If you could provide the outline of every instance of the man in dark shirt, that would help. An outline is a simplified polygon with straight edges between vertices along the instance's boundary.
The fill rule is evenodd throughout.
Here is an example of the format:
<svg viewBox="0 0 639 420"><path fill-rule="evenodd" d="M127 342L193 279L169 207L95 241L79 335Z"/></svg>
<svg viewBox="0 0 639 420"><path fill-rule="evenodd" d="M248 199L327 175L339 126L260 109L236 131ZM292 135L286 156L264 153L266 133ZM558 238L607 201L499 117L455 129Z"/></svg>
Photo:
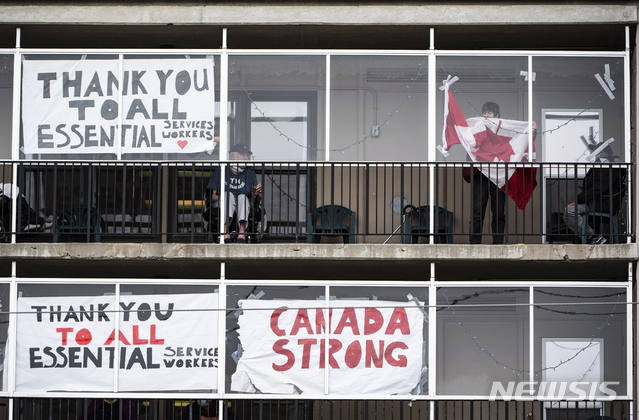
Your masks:
<svg viewBox="0 0 639 420"><path fill-rule="evenodd" d="M225 176L225 189L227 192L227 215L230 221L235 213L237 217L238 230L237 243L246 243L246 232L247 222L250 210L250 197L259 196L262 192L262 185L258 183L256 173L250 169L242 167L238 165L232 165L226 167ZM211 199L214 207L219 207L219 193L221 190L220 170L215 170L208 184L207 189L211 191ZM252 153L244 144L237 144L231 148L230 155L230 160L246 161L250 160ZM226 244L232 241L230 234L227 229L228 224L225 222L225 231L224 240Z"/></svg>
<svg viewBox="0 0 639 420"><path fill-rule="evenodd" d="M582 181L581 190L577 197L576 201L568 204L565 210L564 217L565 223L573 232L576 236L582 236L583 223L587 223L583 216L589 209L588 203L594 202L596 211L612 214L615 203L609 199L603 197L618 194L623 187L625 176L625 169L621 168L596 167L589 169ZM597 162L603 163L619 161L618 157L613 155L613 150L607 145L597 156ZM602 244L608 241L603 235L595 236L595 231L590 225L586 225L586 233L587 241L592 244ZM594 145L589 145L591 152L602 147L602 143ZM619 200L623 197L619 197L615 200Z"/></svg>

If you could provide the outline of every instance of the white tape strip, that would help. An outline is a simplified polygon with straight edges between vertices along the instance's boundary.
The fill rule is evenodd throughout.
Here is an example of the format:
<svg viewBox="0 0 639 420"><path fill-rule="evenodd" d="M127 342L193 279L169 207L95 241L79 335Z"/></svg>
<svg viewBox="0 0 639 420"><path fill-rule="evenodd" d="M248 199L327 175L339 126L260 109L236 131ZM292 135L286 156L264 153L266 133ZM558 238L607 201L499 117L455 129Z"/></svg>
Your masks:
<svg viewBox="0 0 639 420"><path fill-rule="evenodd" d="M591 161L595 159L598 154L605 148L615 140L612 137L606 141L589 155L586 158L587 161Z"/></svg>
<svg viewBox="0 0 639 420"><path fill-rule="evenodd" d="M614 95L602 78L598 73L594 75L596 76L595 77L600 84L603 89L612 101L615 97Z"/></svg>
<svg viewBox="0 0 639 420"><path fill-rule="evenodd" d="M610 66L609 64L605 64L605 67L604 78L609 87L611 91L614 91L616 89L614 83L614 82L611 78L610 70Z"/></svg>
<svg viewBox="0 0 639 420"><path fill-rule="evenodd" d="M524 76L524 80L527 81L528 81L528 73L529 72L521 70L523 71L520 71L520 76ZM535 81L536 77L536 72L532 72L532 78L533 82Z"/></svg>
<svg viewBox="0 0 639 420"><path fill-rule="evenodd" d="M437 145L436 148L444 157L448 157L449 155L449 153L443 149L444 148L440 145Z"/></svg>
<svg viewBox="0 0 639 420"><path fill-rule="evenodd" d="M450 86L460 79L456 76L452 77L449 75L448 74L448 78L442 82L442 86L438 88L440 89L439 90L443 91L446 89L446 85Z"/></svg>

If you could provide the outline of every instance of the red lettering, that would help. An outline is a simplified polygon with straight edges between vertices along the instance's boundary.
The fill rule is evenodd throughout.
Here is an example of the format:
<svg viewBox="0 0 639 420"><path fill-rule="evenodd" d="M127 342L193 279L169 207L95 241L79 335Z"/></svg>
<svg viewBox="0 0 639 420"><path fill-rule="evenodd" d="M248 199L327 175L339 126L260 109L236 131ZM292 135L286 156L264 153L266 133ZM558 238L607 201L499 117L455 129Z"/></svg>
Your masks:
<svg viewBox="0 0 639 420"><path fill-rule="evenodd" d="M293 326L290 333L292 336L296 335L301 328L304 328L308 334L313 334L313 331L310 322L307 310L305 309L298 309L296 317Z"/></svg>
<svg viewBox="0 0 639 420"><path fill-rule="evenodd" d="M58 332L62 333L62 336L61 345L67 345L67 338L69 333L73 332L73 328L56 328L56 332Z"/></svg>
<svg viewBox="0 0 639 420"><path fill-rule="evenodd" d="M278 336L283 336L285 335L285 331L279 328L278 325L279 318L281 314L285 312L288 308L286 307L280 307L273 312L271 316L270 322L271 330Z"/></svg>
<svg viewBox="0 0 639 420"><path fill-rule="evenodd" d="M357 320L354 308L345 308L345 309L335 331L335 334L342 334L344 327L350 327L353 334L356 335L360 335L359 329L358 327Z"/></svg>
<svg viewBox="0 0 639 420"><path fill-rule="evenodd" d="M80 330L79 330L75 338L77 344L82 345L89 345L92 340L92 335L91 333L88 329L84 328Z"/></svg>
<svg viewBox="0 0 639 420"><path fill-rule="evenodd" d="M148 340L144 339L140 339L139 334L139 326L135 324L132 328L132 332L133 338L132 340L134 345L143 345L148 344Z"/></svg>
<svg viewBox="0 0 639 420"><path fill-rule="evenodd" d="M324 313L323 309L316 309L316 316L315 320L316 328L316 334L321 334L326 331L326 322L324 317ZM333 308L328 310L329 316L329 326L332 319Z"/></svg>
<svg viewBox="0 0 639 420"><path fill-rule="evenodd" d="M156 326L157 325L153 324L150 327L150 344L153 345L160 345L164 344L165 340L156 338Z"/></svg>
<svg viewBox="0 0 639 420"><path fill-rule="evenodd" d="M104 345L108 345L112 344L115 340L115 336L116 330L114 329L109 336L105 342ZM118 340L124 344L126 345L130 345L130 343L121 331L118 331Z"/></svg>
<svg viewBox="0 0 639 420"><path fill-rule="evenodd" d="M380 339L379 346L379 350L378 354L375 350L374 342L371 340L367 340L366 345L366 354L365 367L370 368L374 365L375 368L381 368L383 365L384 341Z"/></svg>
<svg viewBox="0 0 639 420"><path fill-rule="evenodd" d="M301 369L308 369L310 365L311 346L316 345L318 340L314 339L303 339L298 341L298 344L303 346L302 359L302 364Z"/></svg>
<svg viewBox="0 0 639 420"><path fill-rule="evenodd" d="M399 329L402 335L410 335L410 327L407 319L407 315L404 308L394 308L394 310L389 321L385 334L390 335L394 334L395 331Z"/></svg>
<svg viewBox="0 0 639 420"><path fill-rule="evenodd" d="M282 339L275 342L273 346L273 351L286 357L287 358L287 362L281 365L278 365L274 363L272 364L272 368L276 371L280 372L288 370L292 368L295 362L295 357L293 352L283 347L290 342L288 341L290 340Z"/></svg>
<svg viewBox="0 0 639 420"><path fill-rule="evenodd" d="M365 308L364 319L364 334L367 335L373 334L381 329L383 325L383 318L382 314L378 309L374 308Z"/></svg>
<svg viewBox="0 0 639 420"><path fill-rule="evenodd" d="M345 354L345 363L347 367L351 368L355 368L359 363L361 359L362 353L362 349L359 341L353 341L347 348Z"/></svg>
<svg viewBox="0 0 639 420"><path fill-rule="evenodd" d="M333 355L337 352L342 349L342 343L337 339L329 339L329 356L328 354L329 361L329 366L332 368L339 368L339 365ZM320 360L319 365L320 369L325 369L325 348L326 348L324 338L320 342Z"/></svg>
<svg viewBox="0 0 639 420"><path fill-rule="evenodd" d="M392 366L401 367L407 367L407 359L405 355L401 355L396 358L393 357L393 351L396 349L401 349L405 350L409 348L405 343L401 342L394 342L389 344L384 353L385 360Z"/></svg>

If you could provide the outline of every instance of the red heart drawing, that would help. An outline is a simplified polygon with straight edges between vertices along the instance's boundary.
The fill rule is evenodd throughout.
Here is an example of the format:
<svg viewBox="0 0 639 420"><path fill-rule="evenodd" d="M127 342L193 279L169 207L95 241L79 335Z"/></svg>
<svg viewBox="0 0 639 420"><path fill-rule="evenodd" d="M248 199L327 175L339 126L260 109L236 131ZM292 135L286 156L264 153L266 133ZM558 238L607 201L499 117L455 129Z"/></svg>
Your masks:
<svg viewBox="0 0 639 420"><path fill-rule="evenodd" d="M184 140L179 140L177 143L180 148L184 149L188 143L188 141Z"/></svg>

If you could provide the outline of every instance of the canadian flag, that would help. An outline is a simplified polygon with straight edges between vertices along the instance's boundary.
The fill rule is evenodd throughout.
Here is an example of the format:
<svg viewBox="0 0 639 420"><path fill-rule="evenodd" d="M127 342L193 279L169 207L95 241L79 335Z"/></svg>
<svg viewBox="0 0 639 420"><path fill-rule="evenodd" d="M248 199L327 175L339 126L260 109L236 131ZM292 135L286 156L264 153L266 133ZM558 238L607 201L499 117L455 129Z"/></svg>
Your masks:
<svg viewBox="0 0 639 420"><path fill-rule="evenodd" d="M452 145L461 144L466 150L473 162L521 162L528 161L528 122L522 121L480 117L466 119L462 113L454 96L446 84L445 94L444 125L442 140L442 152L446 153ZM506 165L475 165L480 171L494 183L511 197L519 208L523 210L530 199L533 191L537 184L536 177L536 168L510 167L506 170Z"/></svg>

